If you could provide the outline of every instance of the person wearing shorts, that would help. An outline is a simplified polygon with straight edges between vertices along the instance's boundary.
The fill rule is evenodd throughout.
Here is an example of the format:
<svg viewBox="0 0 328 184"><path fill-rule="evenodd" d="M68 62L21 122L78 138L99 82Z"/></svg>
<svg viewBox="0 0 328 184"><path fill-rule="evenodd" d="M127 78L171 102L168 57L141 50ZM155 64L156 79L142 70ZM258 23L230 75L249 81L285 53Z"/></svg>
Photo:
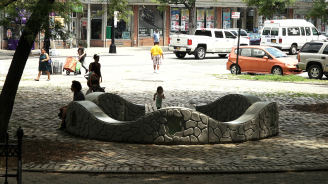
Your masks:
<svg viewBox="0 0 328 184"><path fill-rule="evenodd" d="M161 58L161 56L163 60L164 59L163 52L161 48L161 47L157 46L159 45L159 42L155 42L155 46L152 47L151 52L151 58L153 61L154 73L159 73L159 67L162 63Z"/></svg>

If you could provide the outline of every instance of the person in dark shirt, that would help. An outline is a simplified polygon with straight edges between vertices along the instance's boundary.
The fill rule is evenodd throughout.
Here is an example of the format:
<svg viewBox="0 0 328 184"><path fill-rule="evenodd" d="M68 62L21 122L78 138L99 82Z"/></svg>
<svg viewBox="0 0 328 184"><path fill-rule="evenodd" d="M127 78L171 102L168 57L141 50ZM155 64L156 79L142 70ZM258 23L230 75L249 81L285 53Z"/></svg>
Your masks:
<svg viewBox="0 0 328 184"><path fill-rule="evenodd" d="M100 82L102 82L101 70L101 66L99 62L99 57L96 53L93 58L94 60L94 62L90 63L89 67L89 71L92 72L93 72L99 76L100 78Z"/></svg>
<svg viewBox="0 0 328 184"><path fill-rule="evenodd" d="M85 100L84 94L83 94L81 90L82 90L82 86L80 82L76 81L72 81L71 90L73 93L74 91L73 101L81 101ZM66 128L66 124L65 120L66 116L67 106L68 105L64 106L59 109L60 111L59 116L61 115L62 122L59 128L59 130L62 130Z"/></svg>
<svg viewBox="0 0 328 184"><path fill-rule="evenodd" d="M89 88L87 92L86 91L86 95L93 92L105 92L105 87L101 87L99 83L99 76L97 74L93 73L89 78L87 81L87 84Z"/></svg>
<svg viewBox="0 0 328 184"><path fill-rule="evenodd" d="M82 67L86 70L86 73L88 73L88 69L86 68L84 64L85 64L85 60L86 54L85 50L81 44L80 43L78 51L79 59L80 62Z"/></svg>

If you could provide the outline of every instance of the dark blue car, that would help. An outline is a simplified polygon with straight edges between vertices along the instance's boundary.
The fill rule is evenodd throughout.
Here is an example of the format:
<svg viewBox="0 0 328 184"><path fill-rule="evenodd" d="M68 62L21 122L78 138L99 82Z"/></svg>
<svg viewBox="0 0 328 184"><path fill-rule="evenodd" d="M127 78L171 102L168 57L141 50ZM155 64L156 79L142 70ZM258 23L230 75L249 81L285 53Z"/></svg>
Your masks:
<svg viewBox="0 0 328 184"><path fill-rule="evenodd" d="M258 33L249 33L248 36L250 39L250 45L260 45L260 39L261 35Z"/></svg>

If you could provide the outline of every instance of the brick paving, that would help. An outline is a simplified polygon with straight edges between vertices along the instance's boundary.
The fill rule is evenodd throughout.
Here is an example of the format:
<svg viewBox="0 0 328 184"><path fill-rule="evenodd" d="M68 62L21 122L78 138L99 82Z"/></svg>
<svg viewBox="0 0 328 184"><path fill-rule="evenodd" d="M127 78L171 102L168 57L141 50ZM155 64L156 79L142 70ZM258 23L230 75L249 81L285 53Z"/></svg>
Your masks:
<svg viewBox="0 0 328 184"><path fill-rule="evenodd" d="M280 116L280 134L275 137L258 141L251 141L246 143L205 145L156 145L128 144L88 140L73 136L61 131L56 131L60 122L57 116L59 107L70 102L72 97L69 87L72 80L79 80L83 85L83 92L86 92L86 80L81 76L53 75L50 82L42 81L36 82L32 81L35 76L30 70L24 74L18 91L9 129L10 134L14 134L18 125L23 127L26 139L42 139L83 144L92 150L82 157L58 163L49 160L49 164L37 165L30 163L24 163L23 171L77 172L110 173L149 173L164 172L168 173L257 172L312 170L328 169L327 157L328 153L328 133L326 129L328 122L328 115L299 112L289 108L294 104L327 103L326 87L322 85L300 84L289 83L219 80L210 75L224 70L224 66L211 62L205 64L192 60L181 60L177 62L174 55L167 55L161 74L153 74L147 51L138 51L129 53L136 56L101 57L102 69L104 76L104 81L101 85L106 87L106 92L116 93L135 104L153 104L152 96L158 85L163 85L165 92L166 98L163 102L165 106L171 106L182 105L193 109L195 104L201 105L209 103L227 94L236 93L250 93L260 97L263 101L274 101L279 104ZM4 81L3 74L0 78L0 86ZM295 96L294 93L302 93L301 97ZM314 97L312 93L323 95ZM208 61L202 59L203 63Z"/></svg>

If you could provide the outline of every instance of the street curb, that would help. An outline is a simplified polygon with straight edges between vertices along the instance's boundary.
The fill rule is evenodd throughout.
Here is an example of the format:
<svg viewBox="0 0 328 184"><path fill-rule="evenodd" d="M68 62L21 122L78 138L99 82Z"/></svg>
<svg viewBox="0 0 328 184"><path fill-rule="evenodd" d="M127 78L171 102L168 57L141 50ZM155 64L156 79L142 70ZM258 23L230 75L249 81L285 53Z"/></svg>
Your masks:
<svg viewBox="0 0 328 184"><path fill-rule="evenodd" d="M162 173L169 174L237 174L260 173L271 173L294 172L299 172L328 171L328 167L305 168L301 168L279 169L269 169L267 168L251 170L220 170L216 169L212 170L193 170L189 171L183 170L174 170L174 168L182 168L180 167L168 167L169 170L154 170L154 168L149 168L152 170L136 170L136 167L132 170L123 170L129 167L127 167L120 170L79 170L73 171L75 170L57 169L22 169L22 171L27 172L38 172L61 173L72 173L70 174L77 173L88 173L105 174L109 173L116 174L164 174Z"/></svg>

